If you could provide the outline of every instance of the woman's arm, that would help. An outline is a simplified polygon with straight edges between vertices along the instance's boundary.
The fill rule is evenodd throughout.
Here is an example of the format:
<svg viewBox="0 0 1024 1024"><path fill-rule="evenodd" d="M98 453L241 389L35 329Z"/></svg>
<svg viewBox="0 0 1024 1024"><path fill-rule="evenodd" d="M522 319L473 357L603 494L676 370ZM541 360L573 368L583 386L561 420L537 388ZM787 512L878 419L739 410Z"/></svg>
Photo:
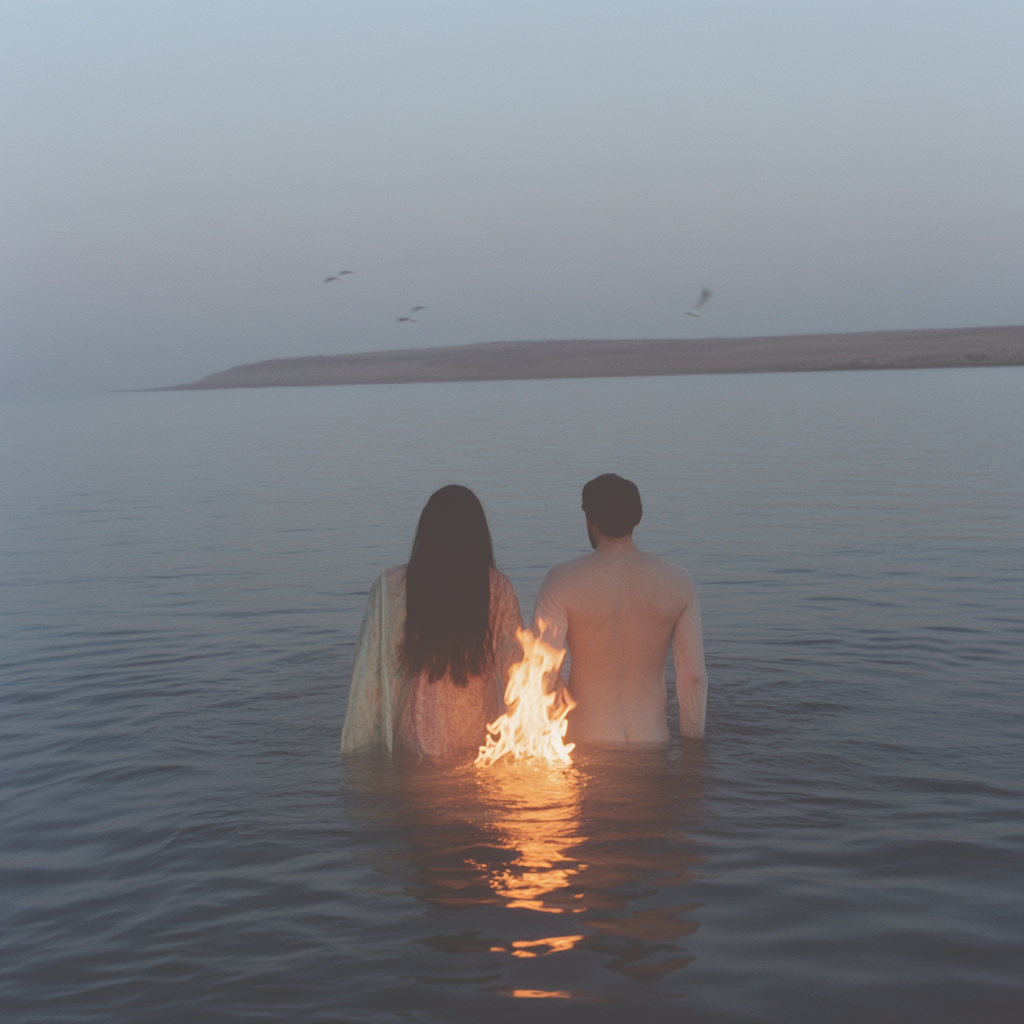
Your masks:
<svg viewBox="0 0 1024 1024"><path fill-rule="evenodd" d="M381 744L382 702L381 654L382 603L383 575L373 582L356 646L346 714L342 730L340 753L346 753Z"/></svg>
<svg viewBox="0 0 1024 1024"><path fill-rule="evenodd" d="M504 694L512 666L522 660L523 654L522 647L515 632L522 627L522 615L515 591L510 581L502 574L498 572L494 598L495 609L492 618L492 630L496 684L499 689L499 706L505 711Z"/></svg>

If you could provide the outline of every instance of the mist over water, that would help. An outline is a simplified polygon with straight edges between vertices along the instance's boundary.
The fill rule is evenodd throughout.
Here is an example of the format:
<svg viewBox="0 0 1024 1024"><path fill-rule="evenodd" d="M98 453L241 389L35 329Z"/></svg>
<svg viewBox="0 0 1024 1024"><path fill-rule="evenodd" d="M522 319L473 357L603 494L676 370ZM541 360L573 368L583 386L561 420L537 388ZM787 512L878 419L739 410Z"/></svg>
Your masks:
<svg viewBox="0 0 1024 1024"><path fill-rule="evenodd" d="M714 338L1024 324L1019 273L1024 257L1020 55L1024 10L1015 0L862 3L608 0L391 0L387 3L157 0L36 3L0 3L0 125L5 143L1 197L0 295L4 316L0 394L35 395L171 385L260 360L513 340ZM685 316L706 286L713 294L702 319ZM417 305L428 307L415 323L399 322Z"/></svg>
<svg viewBox="0 0 1024 1024"><path fill-rule="evenodd" d="M124 395L3 403L2 656L0 1004L8 1021L455 1020L585 1020L995 1022L1020 1021L1021 662L1024 525L1022 370L1003 369L487 383ZM690 570L701 598L710 683L707 740L652 752L581 752L570 768L443 769L403 758L337 758L354 642L373 577L406 559L422 502L449 481L473 487L487 507L499 566L513 580L527 616L547 568L588 549L578 499L583 481L607 470L635 479L645 500L637 544Z"/></svg>

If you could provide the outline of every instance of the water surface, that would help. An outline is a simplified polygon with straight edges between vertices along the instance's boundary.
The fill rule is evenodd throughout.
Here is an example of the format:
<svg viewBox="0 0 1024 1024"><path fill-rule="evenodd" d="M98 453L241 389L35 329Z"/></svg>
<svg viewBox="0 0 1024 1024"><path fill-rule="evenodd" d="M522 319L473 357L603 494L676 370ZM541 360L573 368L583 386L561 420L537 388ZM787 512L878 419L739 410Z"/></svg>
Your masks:
<svg viewBox="0 0 1024 1024"><path fill-rule="evenodd" d="M947 1022L1021 1020L1021 631L1024 566L1024 371L1001 369L425 385L124 395L0 405L3 435L2 873L0 1003L5 1021L519 1020L524 1012L560 1020ZM498 559L528 612L548 566L587 551L578 494L584 480L610 469L637 481L646 505L636 542L690 570L702 601L710 681L707 740L653 752L584 753L570 769L449 770L372 756L342 763L336 754L354 642L372 578L406 559L418 511L432 489L452 481L474 487L488 508Z"/></svg>

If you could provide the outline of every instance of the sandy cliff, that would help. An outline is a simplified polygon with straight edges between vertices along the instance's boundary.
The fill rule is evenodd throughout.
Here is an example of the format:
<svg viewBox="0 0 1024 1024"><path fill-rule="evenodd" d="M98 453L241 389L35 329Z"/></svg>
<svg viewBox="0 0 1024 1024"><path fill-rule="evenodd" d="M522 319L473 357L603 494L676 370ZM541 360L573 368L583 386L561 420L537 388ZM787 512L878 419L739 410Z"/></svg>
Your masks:
<svg viewBox="0 0 1024 1024"><path fill-rule="evenodd" d="M789 372L860 369L888 369L1024 365L1024 326L961 329L696 340L653 340L504 342L270 360L238 366L167 390L556 378L644 376L692 374Z"/></svg>

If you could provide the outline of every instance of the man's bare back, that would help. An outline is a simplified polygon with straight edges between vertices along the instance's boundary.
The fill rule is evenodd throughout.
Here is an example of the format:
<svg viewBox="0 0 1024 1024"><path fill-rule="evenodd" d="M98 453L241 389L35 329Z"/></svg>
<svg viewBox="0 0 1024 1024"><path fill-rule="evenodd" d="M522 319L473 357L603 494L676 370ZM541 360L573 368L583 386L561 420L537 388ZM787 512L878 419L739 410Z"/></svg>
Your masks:
<svg viewBox="0 0 1024 1024"><path fill-rule="evenodd" d="M534 616L535 629L543 620L546 640L556 646L568 645L571 655L570 691L578 706L569 715L568 738L576 742L663 743L669 739L666 711L665 665L670 644L673 650L680 710L680 733L686 737L703 737L707 683L702 644L700 611L694 586L684 571L638 549L630 536L606 537L588 518L588 529L595 552L552 569L542 585Z"/></svg>

